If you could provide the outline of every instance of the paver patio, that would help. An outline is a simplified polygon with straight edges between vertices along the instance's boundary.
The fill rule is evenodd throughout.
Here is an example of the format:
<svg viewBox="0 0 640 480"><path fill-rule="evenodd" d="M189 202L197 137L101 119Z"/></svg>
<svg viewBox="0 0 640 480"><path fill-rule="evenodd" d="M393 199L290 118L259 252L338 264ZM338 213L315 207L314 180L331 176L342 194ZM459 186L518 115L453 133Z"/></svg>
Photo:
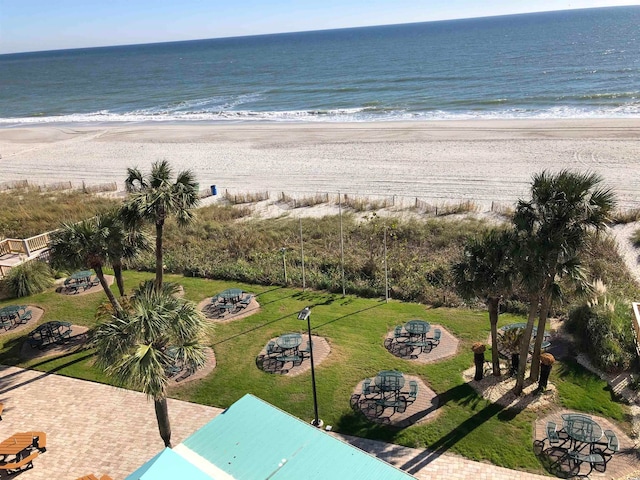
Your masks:
<svg viewBox="0 0 640 480"><path fill-rule="evenodd" d="M17 432L34 431L44 431L47 435L47 452L37 457L33 462L34 468L22 473L17 477L21 480L59 480L74 479L90 473L110 475L115 480L122 479L160 451L164 446L158 432L153 402L148 400L144 394L114 387L40 372L12 367L0 367L0 400L5 406L1 424L2 440ZM172 444L179 443L222 411L216 408L170 399L168 408L173 433Z"/></svg>
<svg viewBox="0 0 640 480"><path fill-rule="evenodd" d="M459 341L456 337L441 325L432 324L430 329L431 335L438 328L441 332L441 338L438 345L430 349L424 349L409 347L405 343L394 338L394 331L393 329L388 332L384 340L384 346L390 353L397 357L423 364L435 362L455 355L458 349Z"/></svg>
<svg viewBox="0 0 640 480"><path fill-rule="evenodd" d="M637 451L638 447L638 443L627 436L618 427L608 420L602 417L590 415L603 429L613 430L619 441L620 451L614 455L607 465L606 472L600 474L594 470L588 477L592 479L612 479L625 478L633 474L637 474L640 478L640 458ZM541 440L547 437L546 428L547 422L552 421L560 427L564 424L561 415L567 413L582 413L568 410L561 410L536 419L534 437L537 440Z"/></svg>
<svg viewBox="0 0 640 480"><path fill-rule="evenodd" d="M34 459L34 468L18 475L19 480L71 480L90 473L111 475L114 480L121 480L161 450L163 445L158 433L153 404L144 394L97 383L12 367L0 366L0 401L6 405L0 426L3 433L0 440L20 431L42 430L47 433L47 452ZM542 480L550 477L515 471L465 459L453 454L404 447L383 442L336 434L332 434L404 470L422 480L461 480L465 479L524 480ZM220 413L222 409L169 399L169 413L173 429L172 442L176 445Z"/></svg>

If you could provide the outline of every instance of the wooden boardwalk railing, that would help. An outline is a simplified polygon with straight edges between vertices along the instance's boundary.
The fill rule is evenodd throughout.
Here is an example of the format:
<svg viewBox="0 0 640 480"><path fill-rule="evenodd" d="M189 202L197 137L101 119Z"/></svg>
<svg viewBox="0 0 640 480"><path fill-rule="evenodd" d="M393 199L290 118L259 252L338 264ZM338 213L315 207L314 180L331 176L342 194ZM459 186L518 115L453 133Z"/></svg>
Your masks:
<svg viewBox="0 0 640 480"><path fill-rule="evenodd" d="M50 246L50 232L46 232L26 239L16 239L8 238L0 241L0 279L7 275L11 268L18 265L37 258L46 257ZM2 261L2 256L7 256L12 257L10 261ZM16 255L19 258L16 260Z"/></svg>

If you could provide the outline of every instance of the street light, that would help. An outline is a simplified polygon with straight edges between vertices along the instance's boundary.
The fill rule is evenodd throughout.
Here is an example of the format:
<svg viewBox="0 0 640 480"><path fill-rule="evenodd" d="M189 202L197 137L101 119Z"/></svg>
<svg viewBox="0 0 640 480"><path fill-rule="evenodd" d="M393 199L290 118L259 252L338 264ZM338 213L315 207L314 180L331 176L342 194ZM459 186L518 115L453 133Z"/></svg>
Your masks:
<svg viewBox="0 0 640 480"><path fill-rule="evenodd" d="M312 340L311 338L310 315L310 307L307 306L299 312L298 317L299 320L306 320L308 324L309 351L310 355L311 369L312 383L314 406L314 411L315 417L312 423L314 426L319 427L322 425L318 415L318 409L316 388L315 377Z"/></svg>

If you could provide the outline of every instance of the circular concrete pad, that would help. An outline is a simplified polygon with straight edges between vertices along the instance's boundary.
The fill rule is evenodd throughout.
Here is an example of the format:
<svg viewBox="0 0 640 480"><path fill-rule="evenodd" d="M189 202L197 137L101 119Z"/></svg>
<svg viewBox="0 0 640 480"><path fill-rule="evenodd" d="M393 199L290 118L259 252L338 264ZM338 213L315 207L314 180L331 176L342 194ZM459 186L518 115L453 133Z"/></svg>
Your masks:
<svg viewBox="0 0 640 480"><path fill-rule="evenodd" d="M384 408L378 405L376 401L375 395L364 395L362 389L364 381L359 382L352 394L351 401L351 405L353 409L360 412L370 421L401 428L405 428L411 425L427 422L433 420L438 414L438 399L437 394L424 383L420 377L409 375L404 375L405 383L400 395L408 399L409 385L409 381L415 381L418 386L418 390L416 398L413 402L409 401L404 412L397 412L391 407Z"/></svg>
<svg viewBox="0 0 640 480"><path fill-rule="evenodd" d="M229 313L221 316L212 308L211 297L208 297L198 303L197 309L203 313L207 319L211 320L218 323L225 323L241 319L252 315L260 311L260 305L257 300L256 295L252 294L252 299L248 306L240 310L233 313Z"/></svg>
<svg viewBox="0 0 640 480"><path fill-rule="evenodd" d="M433 336L433 332L438 328L441 332L440 343L432 348L425 348L423 349L411 347L404 344L403 340L394 339L394 330L389 331L384 340L384 346L393 355L403 359L415 361L417 363L432 363L455 355L457 351L459 343L458 339L441 325L431 324L430 332L430 336Z"/></svg>
<svg viewBox="0 0 640 480"><path fill-rule="evenodd" d="M291 362L285 362L277 360L274 355L267 356L266 351L266 344L256 358L256 364L258 368L268 373L278 373L284 375L296 376L310 370L310 360L308 354L304 356L302 361L298 366ZM330 346L325 338L314 335L312 335L314 367L320 365L328 356L330 352ZM309 338L308 334L302 334L302 341L300 345L301 350L306 348ZM275 337L269 340L275 342L278 337Z"/></svg>

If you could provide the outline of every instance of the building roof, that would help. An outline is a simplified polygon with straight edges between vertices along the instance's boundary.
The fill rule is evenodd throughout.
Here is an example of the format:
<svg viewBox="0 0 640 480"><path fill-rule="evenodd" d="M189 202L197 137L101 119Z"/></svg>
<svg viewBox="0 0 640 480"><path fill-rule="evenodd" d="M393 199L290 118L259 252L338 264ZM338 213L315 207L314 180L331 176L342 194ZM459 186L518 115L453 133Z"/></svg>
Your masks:
<svg viewBox="0 0 640 480"><path fill-rule="evenodd" d="M328 478L343 478L369 480L379 479L392 480L399 479L406 480L414 477L326 433L251 395L247 394L184 441L176 450L182 457L197 464L201 470L208 472L211 478L222 478L216 472L237 480L272 480L298 478L324 480Z"/></svg>
<svg viewBox="0 0 640 480"><path fill-rule="evenodd" d="M178 479L201 480L210 480L215 477L208 475L178 454L169 448L166 448L139 468L124 480L174 480Z"/></svg>

